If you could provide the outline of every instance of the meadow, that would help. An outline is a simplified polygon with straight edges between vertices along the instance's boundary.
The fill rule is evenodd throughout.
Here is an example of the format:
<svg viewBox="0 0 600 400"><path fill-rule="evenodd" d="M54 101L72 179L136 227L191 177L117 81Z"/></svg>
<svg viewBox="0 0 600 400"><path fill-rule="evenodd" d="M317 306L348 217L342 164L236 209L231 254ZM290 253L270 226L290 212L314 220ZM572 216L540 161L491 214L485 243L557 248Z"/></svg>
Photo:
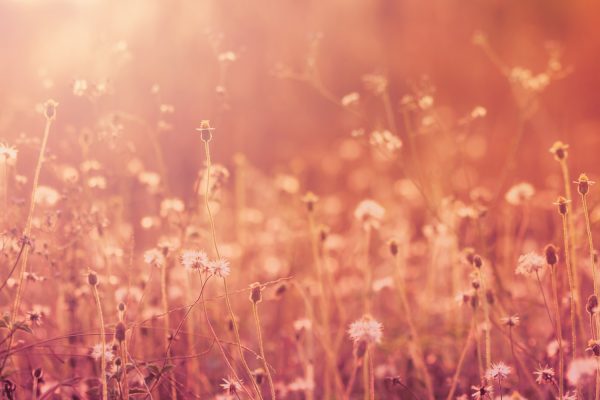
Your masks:
<svg viewBox="0 0 600 400"><path fill-rule="evenodd" d="M600 146L598 58L600 7L578 0L568 4L549 2L369 1L277 2L120 0L8 0L0 4L0 87L0 399L239 399L268 400L483 399L600 399L600 280L597 248L600 217L597 152Z"/></svg>

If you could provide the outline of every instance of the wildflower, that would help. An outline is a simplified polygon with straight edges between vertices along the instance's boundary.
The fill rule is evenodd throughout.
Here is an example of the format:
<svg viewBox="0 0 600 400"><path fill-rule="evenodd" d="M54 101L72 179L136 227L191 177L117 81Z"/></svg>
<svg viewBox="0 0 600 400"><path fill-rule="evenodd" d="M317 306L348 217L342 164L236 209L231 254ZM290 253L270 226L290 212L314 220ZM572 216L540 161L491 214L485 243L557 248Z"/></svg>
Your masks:
<svg viewBox="0 0 600 400"><path fill-rule="evenodd" d="M492 363L490 367L486 372L487 379L497 379L499 380L504 379L511 373L512 369L503 362L499 362L497 363Z"/></svg>
<svg viewBox="0 0 600 400"><path fill-rule="evenodd" d="M501 318L500 321L505 325L509 327L514 327L519 325L520 324L520 320L519 316L515 314L510 316Z"/></svg>
<svg viewBox="0 0 600 400"><path fill-rule="evenodd" d="M185 207L184 202L177 198L167 198L162 201L160 205L160 214L163 218L171 213L180 213L184 211Z"/></svg>
<svg viewBox="0 0 600 400"><path fill-rule="evenodd" d="M47 120L54 120L56 116L56 108L59 104L57 102L51 99L50 99L45 102L43 106L44 110L44 115L46 116Z"/></svg>
<svg viewBox="0 0 600 400"><path fill-rule="evenodd" d="M371 317L365 314L361 319L357 320L350 324L348 331L350 338L356 343L363 341L368 344L373 343L380 343L382 338L382 324Z"/></svg>
<svg viewBox="0 0 600 400"><path fill-rule="evenodd" d="M164 254L159 250L155 248L153 249L147 250L144 254L144 261L149 265L159 268L164 266L166 261Z"/></svg>
<svg viewBox="0 0 600 400"><path fill-rule="evenodd" d="M27 320L31 326L41 326L42 324L42 315L43 315L40 311L36 310L32 310L27 312Z"/></svg>
<svg viewBox="0 0 600 400"><path fill-rule="evenodd" d="M553 204L557 205L558 207L559 214L563 215L564 216L567 214L568 210L568 204L572 201L562 196L559 196L555 202Z"/></svg>
<svg viewBox="0 0 600 400"><path fill-rule="evenodd" d="M418 101L418 105L422 110L426 110L432 107L434 103L434 98L430 95L424 95L426 96L422 96Z"/></svg>
<svg viewBox="0 0 600 400"><path fill-rule="evenodd" d="M536 381L539 385L553 383L555 378L555 373L554 369L547 366L541 367L541 364L540 366L533 374L537 376Z"/></svg>
<svg viewBox="0 0 600 400"><path fill-rule="evenodd" d="M377 147L390 152L394 152L402 147L402 142L399 137L394 134L388 130L375 130L370 134L369 142L372 146Z"/></svg>
<svg viewBox="0 0 600 400"><path fill-rule="evenodd" d="M230 378L223 378L223 383L219 385L222 387L224 391L231 395L235 395L241 391L242 389L241 382L243 381L239 380L240 381L233 379L235 378L228 377Z"/></svg>
<svg viewBox="0 0 600 400"><path fill-rule="evenodd" d="M540 255L534 252L530 252L520 256L518 262L515 272L519 275L523 275L527 276L532 275L539 272L546 264L546 260Z"/></svg>
<svg viewBox="0 0 600 400"><path fill-rule="evenodd" d="M585 195L587 194L589 190L589 186L590 186L596 183L594 181L590 181L586 174L582 173L576 181L574 181L578 186L578 191L581 195Z"/></svg>
<svg viewBox="0 0 600 400"><path fill-rule="evenodd" d="M352 92L342 97L341 102L342 106L348 107L356 104L359 102L360 96L357 92Z"/></svg>
<svg viewBox="0 0 600 400"><path fill-rule="evenodd" d="M377 95L381 95L387 90L388 84L388 80L385 76L378 74L367 74L363 76L363 82L366 88L374 94Z"/></svg>
<svg viewBox="0 0 600 400"><path fill-rule="evenodd" d="M491 398L492 390L492 386L489 386L481 385L479 386L472 386L471 388L474 392L473 391L472 397L473 399L478 400L486 398Z"/></svg>
<svg viewBox="0 0 600 400"><path fill-rule="evenodd" d="M586 376L592 377L596 372L597 364L597 360L593 358L575 358L570 364L566 374L568 380L570 384L574 386L578 386L583 378Z"/></svg>
<svg viewBox="0 0 600 400"><path fill-rule="evenodd" d="M558 262L558 254L557 250L555 246L551 244L550 244L545 247L544 251L546 260L546 263L551 266L555 266Z"/></svg>
<svg viewBox="0 0 600 400"><path fill-rule="evenodd" d="M507 191L505 195L505 199L509 204L514 205L520 205L532 198L535 193L535 189L531 184L526 182L522 182L513 186Z"/></svg>
<svg viewBox="0 0 600 400"><path fill-rule="evenodd" d="M561 161L566 159L568 155L568 151L569 145L565 144L560 141L556 141L549 150L554 156L557 161Z"/></svg>
<svg viewBox="0 0 600 400"><path fill-rule="evenodd" d="M90 354L93 359L97 361L98 360L102 357L102 353L103 345L102 343L98 343L93 346L91 350L91 354ZM111 362L114 358L114 355L111 348L109 346L105 346L105 358L107 362Z"/></svg>
<svg viewBox="0 0 600 400"><path fill-rule="evenodd" d="M590 352L596 357L600 357L600 340L590 340L588 344L588 348L586 348L586 351Z"/></svg>
<svg viewBox="0 0 600 400"><path fill-rule="evenodd" d="M303 330L310 331L312 328L312 323L310 319L298 319L293 322L293 326L295 331L299 332Z"/></svg>
<svg viewBox="0 0 600 400"><path fill-rule="evenodd" d="M73 94L78 97L84 96L88 88L88 82L84 79L76 79L73 84Z"/></svg>
<svg viewBox="0 0 600 400"><path fill-rule="evenodd" d="M199 128L196 128L196 131L198 131L201 133L201 137L202 141L207 142L209 142L212 138L212 133L215 129L210 126L210 121L208 120L202 120Z"/></svg>
<svg viewBox="0 0 600 400"><path fill-rule="evenodd" d="M221 62L232 62L236 60L237 59L237 55L232 51L225 51L227 52L220 53L218 56L218 60Z"/></svg>
<svg viewBox="0 0 600 400"><path fill-rule="evenodd" d="M314 211L314 207L317 202L319 199L314 193L309 191L302 197L302 201L306 206L308 211L310 212Z"/></svg>
<svg viewBox="0 0 600 400"><path fill-rule="evenodd" d="M230 275L230 264L228 260L224 259L220 259L213 261L209 262L208 267L209 272L214 275L218 277L225 278Z"/></svg>
<svg viewBox="0 0 600 400"><path fill-rule="evenodd" d="M487 111L484 107L480 106L476 106L471 112L470 115L472 119L481 118L485 117L487 115Z"/></svg>
<svg viewBox="0 0 600 400"><path fill-rule="evenodd" d="M199 270L202 272L207 272L208 270L209 260L207 254L202 251L188 250L184 251L181 257L181 263L185 269L190 270Z"/></svg>
<svg viewBox="0 0 600 400"><path fill-rule="evenodd" d="M373 229L378 229L383 218L385 214L385 210L380 204L373 200L368 199L362 201L356 208L354 212L354 217L358 220L363 224L363 228L368 229L375 228Z"/></svg>
<svg viewBox="0 0 600 400"><path fill-rule="evenodd" d="M586 307L586 311L591 315L592 315L598 312L598 304L599 306L598 298L596 295L592 294L593 295L590 295L587 301Z"/></svg>
<svg viewBox="0 0 600 400"><path fill-rule="evenodd" d="M0 159L4 161L5 163L9 165L13 165L15 164L18 152L16 148L3 143L0 143Z"/></svg>
<svg viewBox="0 0 600 400"><path fill-rule="evenodd" d="M34 199L37 204L41 204L47 207L52 207L60 200L60 196L59 192L52 188L48 186L39 185L36 189Z"/></svg>

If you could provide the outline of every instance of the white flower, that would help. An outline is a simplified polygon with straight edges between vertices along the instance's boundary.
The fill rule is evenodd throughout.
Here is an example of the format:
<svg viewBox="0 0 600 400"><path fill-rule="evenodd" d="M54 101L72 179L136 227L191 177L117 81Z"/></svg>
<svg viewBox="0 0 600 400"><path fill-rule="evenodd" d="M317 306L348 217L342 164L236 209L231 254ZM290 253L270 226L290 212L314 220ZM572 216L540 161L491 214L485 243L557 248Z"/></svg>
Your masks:
<svg viewBox="0 0 600 400"><path fill-rule="evenodd" d="M219 385L228 393L231 394L236 394L242 390L241 381L242 380L238 381L233 378L229 377L230 378L223 378L223 383Z"/></svg>
<svg viewBox="0 0 600 400"><path fill-rule="evenodd" d="M17 151L15 147L7 145L7 144L0 143L0 160L2 160L6 163L10 165L14 165L16 161L18 151Z"/></svg>
<svg viewBox="0 0 600 400"><path fill-rule="evenodd" d="M364 315L361 319L357 320L350 324L348 331L350 338L356 343L360 341L364 341L368 343L380 343L382 338L382 331L383 327L382 324L371 317Z"/></svg>
<svg viewBox="0 0 600 400"><path fill-rule="evenodd" d="M95 360L99 360L102 356L102 347L103 347L102 343L96 343L92 348L91 353L91 357ZM106 345L105 348L105 358L107 362L111 362L114 358L114 355L110 349L110 346Z"/></svg>
<svg viewBox="0 0 600 400"><path fill-rule="evenodd" d="M147 250L144 254L144 261L149 265L154 266L159 268L164 266L166 261L165 258L164 254L159 250L154 248L154 249Z"/></svg>
<svg viewBox="0 0 600 400"><path fill-rule="evenodd" d="M592 357L590 358L575 358L570 364L567 371L566 375L568 380L570 384L574 386L578 386L586 375L590 377L595 375L597 367L597 360Z"/></svg>
<svg viewBox="0 0 600 400"><path fill-rule="evenodd" d="M41 204L48 207L52 207L60 200L60 196L59 192L52 188L47 186L40 185L36 189L34 198L36 203Z"/></svg>
<svg viewBox="0 0 600 400"><path fill-rule="evenodd" d="M535 189L531 184L526 182L522 182L513 186L509 189L505 195L505 198L508 203L512 205L520 205L532 198L535 193Z"/></svg>
<svg viewBox="0 0 600 400"><path fill-rule="evenodd" d="M355 92L352 92L342 97L341 102L343 106L347 107L358 103L360 97L359 93Z"/></svg>
<svg viewBox="0 0 600 400"><path fill-rule="evenodd" d="M175 198L167 198L162 201L160 207L160 216L165 217L171 213L180 213L185 210L185 206L182 200Z"/></svg>
<svg viewBox="0 0 600 400"><path fill-rule="evenodd" d="M181 257L181 262L185 269L190 270L199 270L202 272L208 271L209 261L207 254L202 251L188 250L184 251Z"/></svg>
<svg viewBox="0 0 600 400"><path fill-rule="evenodd" d="M224 259L218 259L220 260L211 261L208 265L208 269L210 273L218 277L225 278L230 275L230 264L228 260Z"/></svg>
<svg viewBox="0 0 600 400"><path fill-rule="evenodd" d="M544 257L534 252L529 252L531 253L524 254L519 257L518 264L515 270L516 274L528 276L540 271L546 265L546 261Z"/></svg>
<svg viewBox="0 0 600 400"><path fill-rule="evenodd" d="M536 382L539 384L544 384L553 383L555 378L555 372L553 368L549 368L547 364L544 368L540 366L535 372L534 370L534 375L537 375Z"/></svg>
<svg viewBox="0 0 600 400"><path fill-rule="evenodd" d="M504 379L511 373L512 369L503 362L499 362L497 363L492 363L490 367L486 372L486 377L491 380L494 379Z"/></svg>
<svg viewBox="0 0 600 400"><path fill-rule="evenodd" d="M373 228L378 229L383 218L385 214L385 209L378 203L373 200L368 199L362 201L356 208L354 212L355 218L362 223L364 228L367 229Z"/></svg>

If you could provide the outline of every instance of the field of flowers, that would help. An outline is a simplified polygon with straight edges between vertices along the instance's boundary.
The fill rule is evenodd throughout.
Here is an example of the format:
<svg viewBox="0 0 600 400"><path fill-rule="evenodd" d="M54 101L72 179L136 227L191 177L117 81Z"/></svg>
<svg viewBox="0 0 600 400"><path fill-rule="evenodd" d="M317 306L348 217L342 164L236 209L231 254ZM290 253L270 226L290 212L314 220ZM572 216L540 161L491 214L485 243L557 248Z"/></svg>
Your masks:
<svg viewBox="0 0 600 400"><path fill-rule="evenodd" d="M600 280L597 248L600 238L599 175L600 105L600 6L587 1L341 0L291 0L244 2L237 0L0 0L0 399L245 399L262 400L489 399L600 399Z"/></svg>

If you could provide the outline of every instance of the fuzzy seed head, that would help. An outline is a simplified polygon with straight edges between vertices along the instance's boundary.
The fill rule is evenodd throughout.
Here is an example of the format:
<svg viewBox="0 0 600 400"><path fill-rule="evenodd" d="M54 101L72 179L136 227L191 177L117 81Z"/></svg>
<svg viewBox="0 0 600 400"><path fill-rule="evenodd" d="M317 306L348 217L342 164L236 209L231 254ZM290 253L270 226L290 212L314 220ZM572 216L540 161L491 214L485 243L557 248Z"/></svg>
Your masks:
<svg viewBox="0 0 600 400"><path fill-rule="evenodd" d="M88 282L89 285L93 286L97 286L98 284L98 278L95 272L90 271L87 276Z"/></svg>

